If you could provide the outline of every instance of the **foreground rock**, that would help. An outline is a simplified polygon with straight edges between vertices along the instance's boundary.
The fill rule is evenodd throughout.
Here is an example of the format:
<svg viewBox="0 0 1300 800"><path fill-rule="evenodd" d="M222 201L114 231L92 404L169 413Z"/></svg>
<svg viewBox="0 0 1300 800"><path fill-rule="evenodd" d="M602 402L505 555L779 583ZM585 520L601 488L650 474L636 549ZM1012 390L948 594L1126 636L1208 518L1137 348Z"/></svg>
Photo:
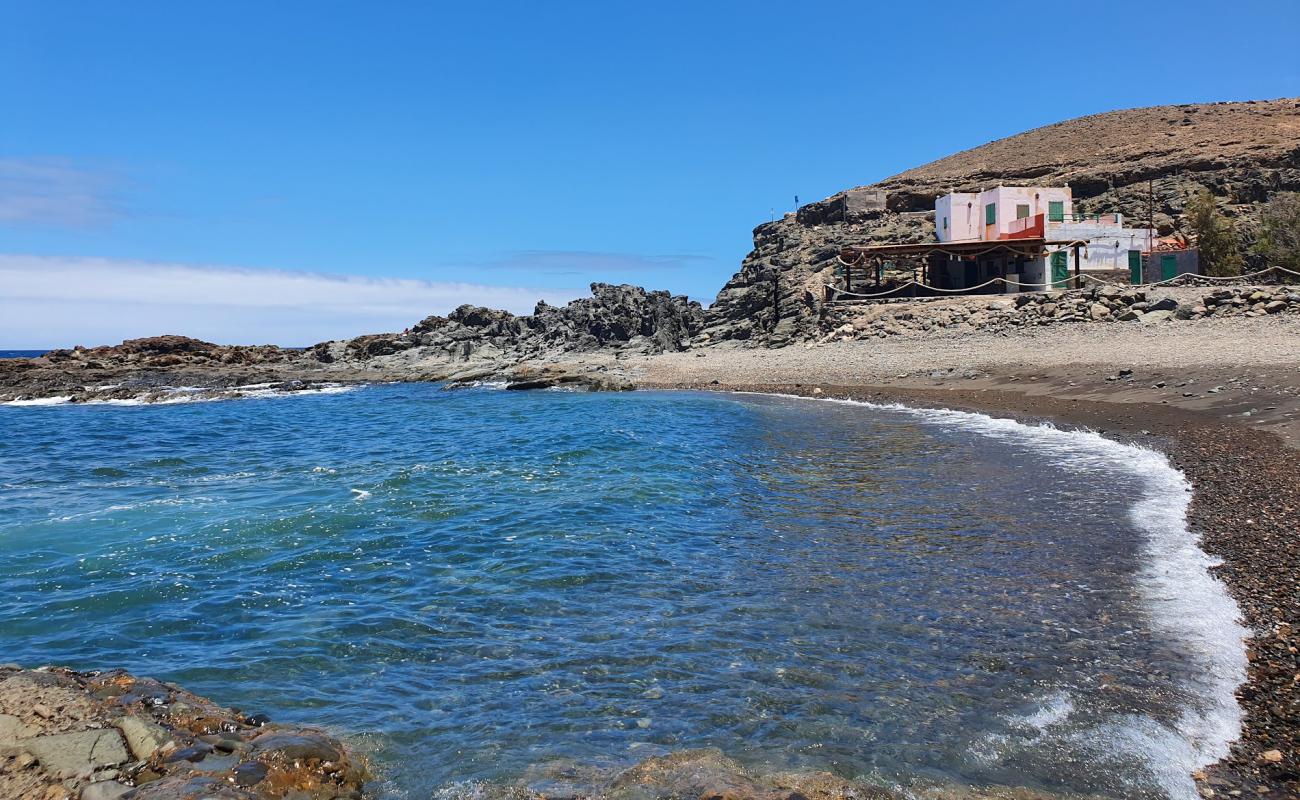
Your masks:
<svg viewBox="0 0 1300 800"><path fill-rule="evenodd" d="M869 782L848 780L825 771L762 771L746 767L714 748L679 751L646 759L629 767L602 768L566 761L538 765L517 782L475 785L475 797L485 800L543 800L547 798L590 798L594 800L903 800L916 797L928 800L1101 800L1090 796L1063 795L1010 786L961 786L925 781L907 787L906 791Z"/></svg>
<svg viewBox="0 0 1300 800"><path fill-rule="evenodd" d="M85 674L58 668L30 670L0 666L0 796L6 800L180 800L215 797L224 800L267 800L292 797L296 800L330 800L359 797L368 774L364 762L324 731L272 725L260 716L249 717L171 685L117 671Z"/></svg>

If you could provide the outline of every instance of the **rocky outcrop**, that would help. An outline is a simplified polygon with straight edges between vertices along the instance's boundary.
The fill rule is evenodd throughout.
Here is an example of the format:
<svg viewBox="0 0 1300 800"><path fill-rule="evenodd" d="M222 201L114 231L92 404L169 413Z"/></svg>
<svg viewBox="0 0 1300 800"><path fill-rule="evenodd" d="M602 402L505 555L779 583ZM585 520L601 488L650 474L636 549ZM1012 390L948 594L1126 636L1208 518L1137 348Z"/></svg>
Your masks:
<svg viewBox="0 0 1300 800"><path fill-rule="evenodd" d="M322 731L271 724L264 715L247 715L215 704L178 687L118 671L81 673L59 668L28 670L0 665L0 796L9 800L181 800L200 797L227 800L268 800L291 797L301 800L337 800L360 797L369 773L365 763L341 742Z"/></svg>
<svg viewBox="0 0 1300 800"><path fill-rule="evenodd" d="M525 360L601 351L653 354L684 349L701 328L704 312L699 303L661 291L649 291L633 285L591 284L592 295L559 308L540 301L532 315L517 316L507 311L469 305L461 306L446 316L430 316L401 333L368 335L345 341L320 343L307 351L317 363L330 364L362 362L381 369L418 363L433 371L440 366L463 370L467 364L497 364L502 372Z"/></svg>
<svg viewBox="0 0 1300 800"><path fill-rule="evenodd" d="M685 349L702 324L703 310L697 302L661 291L648 291L634 285L591 284L592 295L559 308L540 301L531 316L516 316L508 312L469 305L461 306L445 317L430 316L403 333L359 337L346 343L340 355L351 360L363 360L418 349L427 357L442 355L450 362L480 360L504 360L512 362L567 353L587 353L604 349L652 354ZM324 344L311 349L317 357L327 361L336 356L337 347Z"/></svg>
<svg viewBox="0 0 1300 800"><path fill-rule="evenodd" d="M823 222L827 217L816 215L804 217L805 223L792 214L779 221L766 223L754 229L754 248L745 258L739 271L726 283L707 312L701 334L695 343L708 346L730 340L746 344L778 347L817 336L826 284L834 282L836 257L843 246L873 242L921 242L934 235L926 214L901 214L873 211L850 217L850 221Z"/></svg>
<svg viewBox="0 0 1300 800"><path fill-rule="evenodd" d="M1080 212L1120 212L1133 219L1146 220L1154 203L1154 221L1163 234L1184 231L1182 216L1186 202L1201 188L1211 189L1235 224L1243 251L1252 243L1259 209L1273 192L1300 190L1300 98L1257 102L1171 105L1098 114L1047 126L958 153L868 186L846 190L754 229L754 247L709 309L700 343L734 342L744 346L780 347L822 333L822 289L834 276L835 256L843 246L888 242L906 243L934 240L933 207L935 197L951 191L976 191L1002 184L1070 185Z"/></svg>
<svg viewBox="0 0 1300 800"><path fill-rule="evenodd" d="M117 346L55 350L38 359L0 359L0 402L65 396L70 402L138 400L154 402L248 396L253 392L289 392L318 390L334 382L377 380L475 380L502 379L518 387L566 386L593 389L624 389L628 381L595 369L551 367L543 376L520 373L531 362L559 362L584 354L652 354L685 349L702 328L704 313L699 303L661 291L650 291L634 286L595 283L590 296L559 307L540 302L532 315L517 316L507 311L464 305L445 316L429 316L403 332L363 335L350 340L324 342L302 350L265 346L225 346L181 336L165 336L128 340ZM179 396L178 387L200 388Z"/></svg>
<svg viewBox="0 0 1300 800"><path fill-rule="evenodd" d="M89 348L81 347L51 351L43 356L48 362L63 365L80 365L90 368L113 366L130 366L146 369L175 368L190 365L209 365L213 364L242 365L280 363L293 355L293 351L271 345L255 346L223 346L184 336L165 335L127 340L118 345Z"/></svg>

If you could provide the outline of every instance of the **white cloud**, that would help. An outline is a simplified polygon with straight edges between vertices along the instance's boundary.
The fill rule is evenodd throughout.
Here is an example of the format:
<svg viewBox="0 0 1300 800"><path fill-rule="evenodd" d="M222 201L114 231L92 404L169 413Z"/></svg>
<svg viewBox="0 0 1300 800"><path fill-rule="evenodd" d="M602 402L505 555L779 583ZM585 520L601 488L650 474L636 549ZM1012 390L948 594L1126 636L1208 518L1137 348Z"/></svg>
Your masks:
<svg viewBox="0 0 1300 800"><path fill-rule="evenodd" d="M112 221L120 214L111 196L116 180L110 173L78 167L64 158L0 158L0 225L53 225L71 227L91 227Z"/></svg>
<svg viewBox="0 0 1300 800"><path fill-rule="evenodd" d="M168 333L186 335L221 343L302 345L366 333L400 330L431 314L444 314L465 302L529 314L539 298L558 305L584 294L585 290L545 289L285 271L200 266L95 258L50 257L0 254L0 348L32 348L117 343L123 339Z"/></svg>

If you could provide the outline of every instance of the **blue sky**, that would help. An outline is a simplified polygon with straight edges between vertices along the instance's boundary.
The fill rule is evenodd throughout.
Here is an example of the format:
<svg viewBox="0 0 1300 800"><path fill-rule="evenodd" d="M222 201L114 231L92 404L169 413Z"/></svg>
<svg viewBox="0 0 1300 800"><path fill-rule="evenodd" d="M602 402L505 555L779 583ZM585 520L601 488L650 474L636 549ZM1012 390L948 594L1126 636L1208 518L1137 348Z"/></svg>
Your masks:
<svg viewBox="0 0 1300 800"><path fill-rule="evenodd" d="M605 3L69 2L0 0L0 347L94 344L161 332L294 344L400 327L469 299L527 312L535 296L557 301L582 294L591 280L638 283L710 301L749 249L752 226L805 202L1028 128L1088 113L1149 104L1300 96L1300 5L1293 1L1217 3ZM277 294L310 278L315 289L299 298Z"/></svg>

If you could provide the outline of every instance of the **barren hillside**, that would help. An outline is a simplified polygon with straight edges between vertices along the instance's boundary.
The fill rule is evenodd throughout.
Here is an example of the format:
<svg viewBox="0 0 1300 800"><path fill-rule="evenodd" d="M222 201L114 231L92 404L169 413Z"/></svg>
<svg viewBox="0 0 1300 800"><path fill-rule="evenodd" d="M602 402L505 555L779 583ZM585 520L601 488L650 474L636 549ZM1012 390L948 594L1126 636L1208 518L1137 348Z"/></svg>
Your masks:
<svg viewBox="0 0 1300 800"><path fill-rule="evenodd" d="M998 183L1035 182L1070 185L1079 197L1093 197L1116 188L1178 176L1202 175L1232 203L1256 202L1276 186L1282 172L1300 168L1300 98L1270 101L1162 106L1090 115L1050 125L964 151L896 175L877 184L902 201L914 197L910 210L929 209L934 195L962 188L977 189ZM1237 181L1218 182L1219 172L1243 169Z"/></svg>
<svg viewBox="0 0 1300 800"><path fill-rule="evenodd" d="M754 249L719 294L709 314L704 337L710 341L734 339L775 347L816 334L821 286L831 278L834 256L843 245L880 241L921 241L933 238L933 198L953 190L972 191L1003 184L1069 184L1082 211L1120 211L1135 220L1145 221L1154 198L1155 224L1165 234L1180 227L1184 204L1203 186L1217 195L1226 214L1234 219L1243 251L1252 243L1258 207L1278 190L1300 191L1300 98L1278 100L1161 106L1103 113L1060 122L966 150L864 187L888 192L888 212L856 212L845 191L754 229Z"/></svg>

